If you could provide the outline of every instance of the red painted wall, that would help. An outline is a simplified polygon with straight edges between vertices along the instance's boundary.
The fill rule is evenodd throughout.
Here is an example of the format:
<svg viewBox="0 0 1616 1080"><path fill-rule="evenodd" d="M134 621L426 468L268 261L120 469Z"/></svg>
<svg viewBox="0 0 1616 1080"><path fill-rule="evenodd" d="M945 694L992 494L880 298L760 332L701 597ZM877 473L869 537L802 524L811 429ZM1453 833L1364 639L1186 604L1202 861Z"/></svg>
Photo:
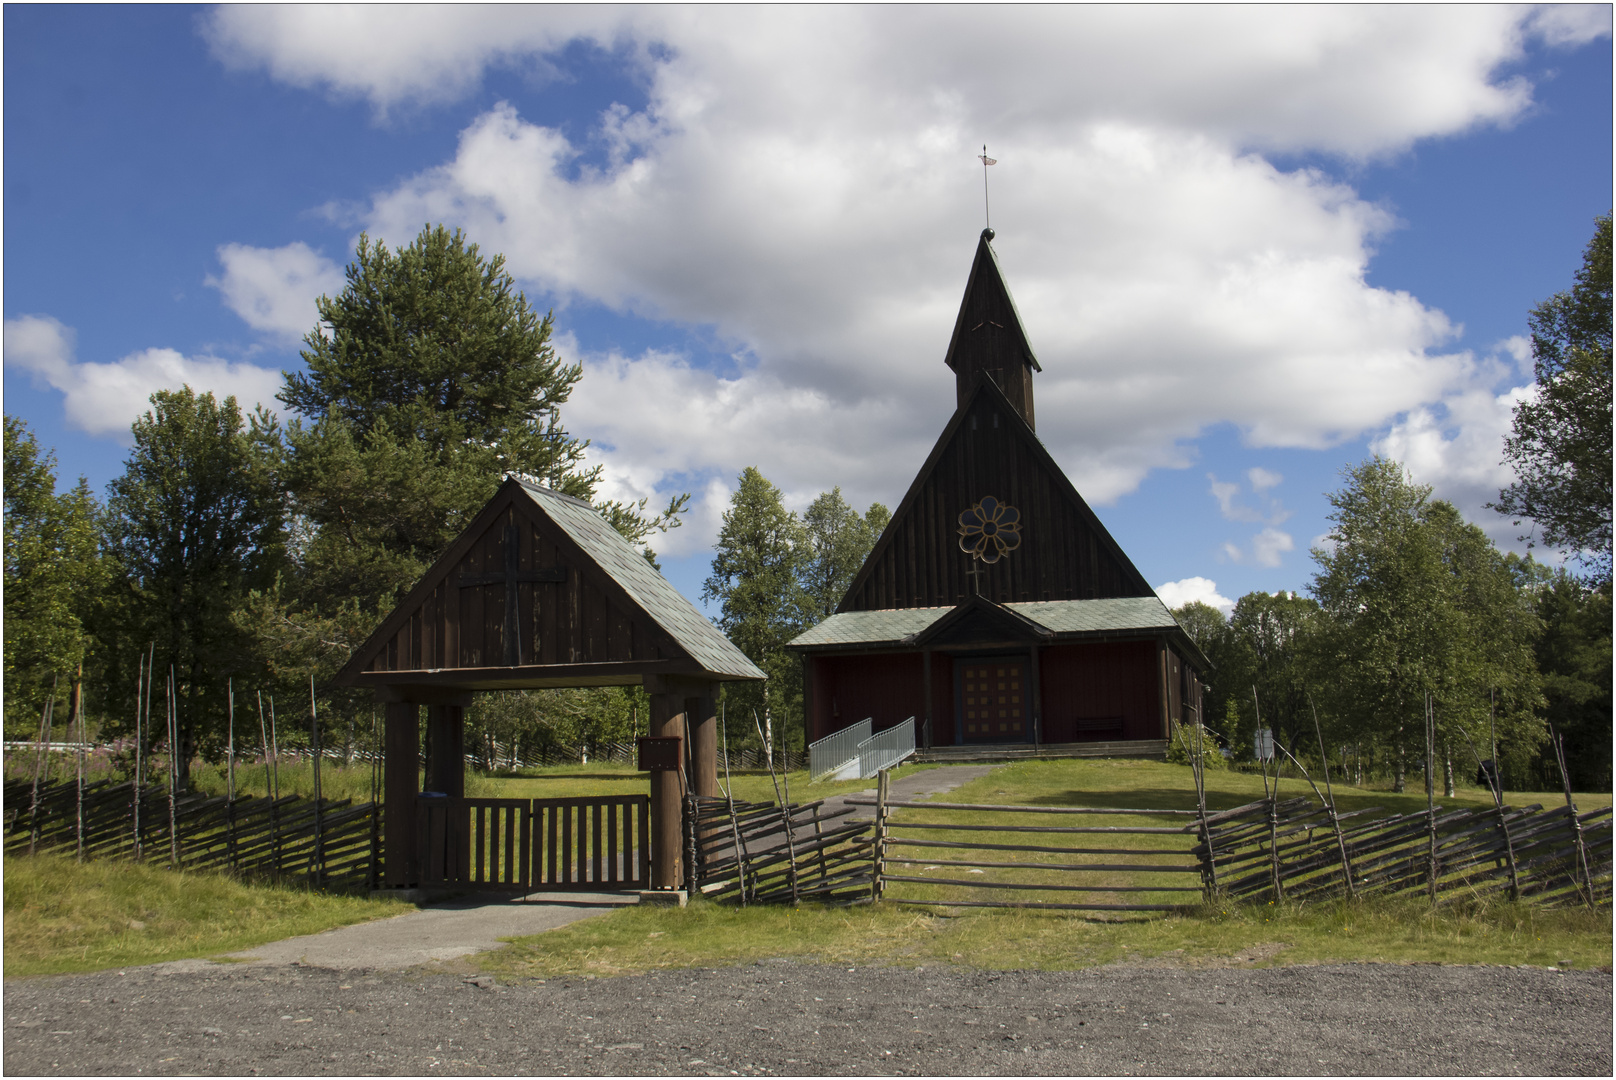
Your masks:
<svg viewBox="0 0 1616 1080"><path fill-rule="evenodd" d="M1157 645L1153 641L1059 645L1040 650L1040 683L1042 699L1042 741L1048 743L1162 738Z"/></svg>
<svg viewBox="0 0 1616 1080"><path fill-rule="evenodd" d="M922 656L918 653L814 657L813 685L815 722L813 738L818 739L870 716L874 731L884 730L914 715L918 722L924 718L924 701Z"/></svg>
<svg viewBox="0 0 1616 1080"><path fill-rule="evenodd" d="M1161 680L1158 645L1153 641L1048 646L1039 652L1043 743L1163 738L1160 697ZM914 715L918 723L925 718L922 655L917 653L811 657L809 671L811 709L810 742L869 716L877 732ZM932 745L945 746L954 744L954 697L953 658L938 652L932 658Z"/></svg>

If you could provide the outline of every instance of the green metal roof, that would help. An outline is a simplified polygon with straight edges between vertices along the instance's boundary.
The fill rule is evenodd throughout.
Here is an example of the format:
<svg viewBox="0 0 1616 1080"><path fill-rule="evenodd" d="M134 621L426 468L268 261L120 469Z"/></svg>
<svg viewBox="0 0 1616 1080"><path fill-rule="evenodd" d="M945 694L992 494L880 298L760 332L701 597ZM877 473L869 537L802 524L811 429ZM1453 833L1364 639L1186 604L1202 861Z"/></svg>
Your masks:
<svg viewBox="0 0 1616 1080"><path fill-rule="evenodd" d="M1004 606L1058 634L1142 630L1171 630L1178 625L1171 613L1157 596L1013 603Z"/></svg>
<svg viewBox="0 0 1616 1080"><path fill-rule="evenodd" d="M765 679L765 675L705 617L598 513L585 502L523 481L522 489L581 549L694 659L710 674L741 679Z"/></svg>
<svg viewBox="0 0 1616 1080"><path fill-rule="evenodd" d="M1175 630L1178 625L1159 597L1140 597L1012 603L1002 606L1037 623L1056 634L1111 633ZM790 642L791 647L815 647L835 645L899 644L907 637L917 634L951 611L952 606L836 613Z"/></svg>
<svg viewBox="0 0 1616 1080"><path fill-rule="evenodd" d="M898 609L835 613L787 644L794 647L885 642L897 642L908 636L918 633L954 609L950 607L928 607L930 608Z"/></svg>

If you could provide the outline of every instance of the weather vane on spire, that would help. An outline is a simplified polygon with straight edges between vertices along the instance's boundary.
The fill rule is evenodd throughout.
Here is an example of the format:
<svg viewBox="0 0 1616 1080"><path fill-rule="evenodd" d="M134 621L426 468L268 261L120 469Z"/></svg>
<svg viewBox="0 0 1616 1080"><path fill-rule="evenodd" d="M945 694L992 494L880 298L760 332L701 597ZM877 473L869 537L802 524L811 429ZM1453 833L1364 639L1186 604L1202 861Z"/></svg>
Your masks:
<svg viewBox="0 0 1616 1080"><path fill-rule="evenodd" d="M997 159L987 156L985 143L983 145L983 152L978 156L984 166L984 203L986 230L991 233L991 225L988 190L987 167L997 164Z"/></svg>

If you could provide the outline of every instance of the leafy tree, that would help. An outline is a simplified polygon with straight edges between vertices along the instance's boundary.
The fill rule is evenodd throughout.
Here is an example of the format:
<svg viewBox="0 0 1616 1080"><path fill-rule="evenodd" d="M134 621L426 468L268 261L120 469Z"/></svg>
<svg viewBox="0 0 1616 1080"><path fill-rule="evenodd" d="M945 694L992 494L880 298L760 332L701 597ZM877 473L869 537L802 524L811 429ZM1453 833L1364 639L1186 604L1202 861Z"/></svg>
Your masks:
<svg viewBox="0 0 1616 1080"><path fill-rule="evenodd" d="M761 718L766 712L788 732L801 731L801 666L783 647L809 623L810 606L800 582L809 546L800 520L783 505L781 492L754 467L746 467L724 515L710 575L703 586L702 600L718 600L720 613L715 622L731 641L769 676L764 686L726 686L728 735L733 743L753 742L751 710L755 708Z"/></svg>
<svg viewBox="0 0 1616 1080"><path fill-rule="evenodd" d="M1316 746L1309 695L1309 660L1318 628L1319 606L1315 600L1284 591L1272 594L1256 591L1239 598L1229 623L1230 646L1226 652L1226 701L1233 704L1242 720L1241 730L1229 733L1234 743L1243 748L1253 744L1252 732L1260 725L1274 731L1286 749L1300 756Z"/></svg>
<svg viewBox="0 0 1616 1080"><path fill-rule="evenodd" d="M1314 653L1320 712L1334 721L1332 735L1365 751L1390 755L1400 791L1406 766L1424 757L1424 710L1428 694L1435 704L1440 746L1459 747L1464 728L1474 735L1488 713L1490 696L1500 697L1500 740L1519 769L1542 736L1534 711L1539 700L1529 646L1538 626L1514 585L1508 564L1479 530L1464 521L1449 504L1429 500L1430 488L1412 483L1398 464L1377 457L1347 472L1344 488L1331 495L1329 546L1312 552L1320 568L1311 586L1325 616Z"/></svg>
<svg viewBox="0 0 1616 1080"><path fill-rule="evenodd" d="M1609 214L1600 218L1571 291L1558 293L1532 310L1530 321L1537 397L1516 405L1512 435L1505 440L1505 459L1514 469L1518 480L1503 491L1493 508L1506 515L1534 520L1542 530L1541 541L1547 546L1576 553L1595 583L1610 581L1612 548L1612 220Z"/></svg>
<svg viewBox="0 0 1616 1080"><path fill-rule="evenodd" d="M226 680L253 670L252 651L233 618L252 590L272 581L284 558L283 505L277 474L281 450L276 420L262 408L245 420L233 396L219 403L210 392L199 396L188 387L153 394L150 410L133 424L134 445L122 476L110 483L106 525L108 550L123 577L114 595L116 612L102 630L114 700L133 700L138 655L153 642L159 687L172 667L179 697L181 781L186 782L191 753L217 743L224 729Z"/></svg>
<svg viewBox="0 0 1616 1080"><path fill-rule="evenodd" d="M833 614L890 518L890 512L881 503L872 503L863 518L848 505L837 488L818 496L802 515L802 522L806 551L801 563L801 588L808 615L816 622Z"/></svg>
<svg viewBox="0 0 1616 1080"><path fill-rule="evenodd" d="M89 640L86 625L107 576L99 542L99 509L83 478L71 491L57 495L54 453L42 450L24 422L8 415L4 419L4 694L6 725L9 735L24 737L32 734L54 677L62 677L65 686L85 659Z"/></svg>
<svg viewBox="0 0 1616 1080"><path fill-rule="evenodd" d="M1542 675L1547 717L1565 738L1567 762L1576 791L1606 791L1610 789L1612 748L1612 608L1610 587L1590 589L1562 570L1535 585L1535 610L1545 627L1536 647L1536 659ZM1558 784L1557 767L1547 752L1537 771L1543 783L1551 788Z"/></svg>

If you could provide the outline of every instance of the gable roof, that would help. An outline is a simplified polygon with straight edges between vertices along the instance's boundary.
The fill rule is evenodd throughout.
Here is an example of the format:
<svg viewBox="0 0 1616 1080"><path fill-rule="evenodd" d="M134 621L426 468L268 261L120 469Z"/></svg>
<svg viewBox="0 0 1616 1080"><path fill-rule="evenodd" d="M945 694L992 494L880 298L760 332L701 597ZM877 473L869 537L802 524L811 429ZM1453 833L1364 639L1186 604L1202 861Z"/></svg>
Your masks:
<svg viewBox="0 0 1616 1080"><path fill-rule="evenodd" d="M982 596L973 596L914 636L913 643L919 646L964 643L975 641L994 640L1038 642L1053 638L1054 634L1050 629L1008 606L995 604Z"/></svg>
<svg viewBox="0 0 1616 1080"><path fill-rule="evenodd" d="M523 481L514 481L535 505L554 522L647 614L693 659L709 673L744 679L762 679L766 676L702 614L587 502Z"/></svg>
<svg viewBox="0 0 1616 1080"><path fill-rule="evenodd" d="M426 684L459 689L485 689L636 684L651 674L680 674L717 680L762 679L765 675L586 502L509 477L493 497L337 674L338 685ZM518 606L507 615L507 598L515 592ZM560 586L540 597L541 585Z"/></svg>
<svg viewBox="0 0 1616 1080"><path fill-rule="evenodd" d="M1082 498L1029 425L995 383L983 375L952 416L838 607L838 612L913 607L953 607L975 593L966 576L972 559L957 547L957 515L989 494L1021 510L1022 546L987 570L996 587L982 591L997 602L1092 599L1111 597L1154 597L1154 591Z"/></svg>

